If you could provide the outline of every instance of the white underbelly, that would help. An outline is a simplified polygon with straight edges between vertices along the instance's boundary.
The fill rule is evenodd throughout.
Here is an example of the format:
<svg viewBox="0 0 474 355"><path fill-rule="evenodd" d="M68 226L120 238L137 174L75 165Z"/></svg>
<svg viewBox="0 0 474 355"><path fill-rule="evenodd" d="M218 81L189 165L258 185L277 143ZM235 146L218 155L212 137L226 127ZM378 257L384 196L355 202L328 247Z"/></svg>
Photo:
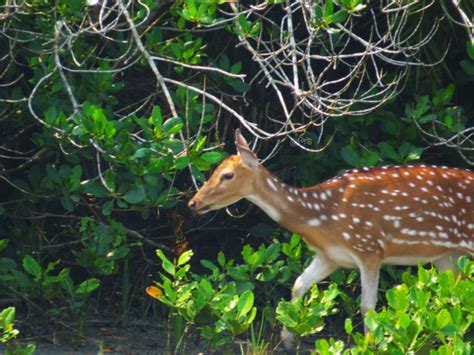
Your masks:
<svg viewBox="0 0 474 355"><path fill-rule="evenodd" d="M357 268L357 262L356 264L357 259L355 255L351 253L348 249L339 247L331 247L326 250L327 255L333 262L342 267L349 268Z"/></svg>

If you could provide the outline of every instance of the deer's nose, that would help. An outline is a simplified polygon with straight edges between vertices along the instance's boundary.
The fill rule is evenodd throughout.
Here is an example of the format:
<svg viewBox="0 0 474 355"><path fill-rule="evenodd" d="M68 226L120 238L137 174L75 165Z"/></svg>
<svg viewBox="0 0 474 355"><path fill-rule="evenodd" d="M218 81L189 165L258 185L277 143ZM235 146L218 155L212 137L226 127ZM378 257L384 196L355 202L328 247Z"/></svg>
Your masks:
<svg viewBox="0 0 474 355"><path fill-rule="evenodd" d="M189 209L193 210L194 211L196 209L197 205L196 201L194 200L190 200L188 204Z"/></svg>

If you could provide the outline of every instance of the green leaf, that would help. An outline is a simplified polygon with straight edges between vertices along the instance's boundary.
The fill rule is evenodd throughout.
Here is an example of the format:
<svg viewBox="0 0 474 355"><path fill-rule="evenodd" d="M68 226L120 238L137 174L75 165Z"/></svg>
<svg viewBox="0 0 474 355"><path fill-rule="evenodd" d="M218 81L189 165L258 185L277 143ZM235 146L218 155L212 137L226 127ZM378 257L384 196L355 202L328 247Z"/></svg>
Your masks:
<svg viewBox="0 0 474 355"><path fill-rule="evenodd" d="M173 264L164 254L162 250L158 249L156 251L157 256L162 260L162 266L164 270L168 273L173 276L176 274L176 270L174 265Z"/></svg>
<svg viewBox="0 0 474 355"><path fill-rule="evenodd" d="M346 334L350 335L351 333L352 335L353 327L352 322L350 318L347 318L346 317L344 326Z"/></svg>
<svg viewBox="0 0 474 355"><path fill-rule="evenodd" d="M245 15L241 14L240 14L238 18L238 23L240 24L241 30L244 35L248 33L250 29L250 25L251 25L249 21L245 18Z"/></svg>
<svg viewBox="0 0 474 355"><path fill-rule="evenodd" d="M184 168L188 166L190 161L189 157L187 156L182 156L178 158L177 158L174 165L173 166L174 168L179 170Z"/></svg>
<svg viewBox="0 0 474 355"><path fill-rule="evenodd" d="M41 276L41 267L37 261L32 257L32 256L28 255L23 258L23 267L27 273L28 273L33 276L36 280L39 280Z"/></svg>
<svg viewBox="0 0 474 355"><path fill-rule="evenodd" d="M55 121L58 115L57 111L55 107L50 107L45 113L45 121L50 124L54 124Z"/></svg>
<svg viewBox="0 0 474 355"><path fill-rule="evenodd" d="M10 324L14 322L15 316L16 311L14 307L7 307L0 312L0 320L2 320L4 324Z"/></svg>
<svg viewBox="0 0 474 355"><path fill-rule="evenodd" d="M380 157L379 156L378 152L374 151L370 151L363 156L361 160L361 165L366 166L375 166L378 162Z"/></svg>
<svg viewBox="0 0 474 355"><path fill-rule="evenodd" d="M150 152L150 149L148 148L139 148L134 154L131 158L134 159L142 158L148 156Z"/></svg>
<svg viewBox="0 0 474 355"><path fill-rule="evenodd" d="M205 143L207 139L207 136L201 136L197 141L196 146L195 144L194 151L196 152L200 152L204 146Z"/></svg>
<svg viewBox="0 0 474 355"><path fill-rule="evenodd" d="M464 72L469 75L472 76L474 75L474 61L465 59L467 60L462 60L460 63L460 65Z"/></svg>
<svg viewBox="0 0 474 355"><path fill-rule="evenodd" d="M143 186L141 186L130 190L122 197L125 201L131 204L137 204L143 202L146 196L145 195L145 191Z"/></svg>
<svg viewBox="0 0 474 355"><path fill-rule="evenodd" d="M236 74L240 72L242 67L242 63L239 61L233 65L232 66L230 69L230 72L234 74Z"/></svg>
<svg viewBox="0 0 474 355"><path fill-rule="evenodd" d="M354 148L350 146L346 146L341 149L341 155L344 160L350 165L356 167L360 166L360 157L358 153Z"/></svg>
<svg viewBox="0 0 474 355"><path fill-rule="evenodd" d="M230 86L236 91L240 93L244 93L248 91L250 89L250 85L246 83L246 82L239 79L237 79L229 82Z"/></svg>
<svg viewBox="0 0 474 355"><path fill-rule="evenodd" d="M386 142L382 142L378 144L378 146L379 150L382 156L382 157L391 159L395 161L397 161L399 160L399 156L398 155L395 151L392 145Z"/></svg>
<svg viewBox="0 0 474 355"><path fill-rule="evenodd" d="M75 293L75 294L82 295L89 294L95 290L100 286L100 281L96 278L91 278L89 279L84 281L76 288Z"/></svg>
<svg viewBox="0 0 474 355"><path fill-rule="evenodd" d="M331 0L326 0L324 10L324 15L328 23L329 21L330 23L330 18L333 13L334 9L333 1Z"/></svg>
<svg viewBox="0 0 474 355"><path fill-rule="evenodd" d="M1 239L0 242L0 252L2 252L7 246L9 242L9 240L5 239Z"/></svg>
<svg viewBox="0 0 474 355"><path fill-rule="evenodd" d="M443 103L448 104L451 100L454 94L455 90L455 85L451 83L443 90L443 94L442 97Z"/></svg>
<svg viewBox="0 0 474 355"><path fill-rule="evenodd" d="M152 112L150 119L150 123L152 123L155 127L159 128L162 126L163 122L163 118L160 106L154 106Z"/></svg>
<svg viewBox="0 0 474 355"><path fill-rule="evenodd" d="M238 313L237 316L239 318L246 315L252 308L254 303L254 295L252 291L246 290L248 291L243 292L239 298L239 300L237 306Z"/></svg>
<svg viewBox="0 0 474 355"><path fill-rule="evenodd" d="M214 151L210 152L206 152L201 155L200 158L210 164L214 164L219 162L222 160L223 156L224 155L220 152Z"/></svg>
<svg viewBox="0 0 474 355"><path fill-rule="evenodd" d="M331 23L343 23L346 19L348 15L348 13L344 10L339 10L332 16L331 17Z"/></svg>
<svg viewBox="0 0 474 355"><path fill-rule="evenodd" d="M82 172L82 167L79 165L75 165L72 170L72 172L70 178L70 189L72 192L77 191L80 187Z"/></svg>
<svg viewBox="0 0 474 355"><path fill-rule="evenodd" d="M410 152L407 157L407 160L411 161L415 160L419 160L420 159L422 154L425 149L426 148L419 147L417 148L413 148Z"/></svg>
<svg viewBox="0 0 474 355"><path fill-rule="evenodd" d="M104 203L102 208L102 212L104 216L110 216L114 205L114 200L110 200Z"/></svg>
<svg viewBox="0 0 474 355"><path fill-rule="evenodd" d="M217 260L219 265L222 267L224 267L226 263L225 255L224 254L222 251L219 251Z"/></svg>
<svg viewBox="0 0 474 355"><path fill-rule="evenodd" d="M163 130L166 134L170 135L178 133L182 128L184 125L181 118L179 117L172 117L165 121L163 125Z"/></svg>
<svg viewBox="0 0 474 355"><path fill-rule="evenodd" d="M191 250L189 250L184 252L179 256L177 264L177 266L181 266L189 262L189 261L193 255L193 251Z"/></svg>

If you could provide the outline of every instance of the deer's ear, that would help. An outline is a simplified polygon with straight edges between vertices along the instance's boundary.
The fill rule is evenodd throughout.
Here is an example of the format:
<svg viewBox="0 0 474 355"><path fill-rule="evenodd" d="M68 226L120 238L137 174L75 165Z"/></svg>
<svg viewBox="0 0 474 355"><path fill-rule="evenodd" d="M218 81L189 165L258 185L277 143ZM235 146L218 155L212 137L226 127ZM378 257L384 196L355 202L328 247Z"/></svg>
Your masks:
<svg viewBox="0 0 474 355"><path fill-rule="evenodd" d="M244 165L251 169L256 169L258 165L258 158L249 147L247 142L240 132L240 130L236 128L235 135L235 142L237 151L241 158Z"/></svg>

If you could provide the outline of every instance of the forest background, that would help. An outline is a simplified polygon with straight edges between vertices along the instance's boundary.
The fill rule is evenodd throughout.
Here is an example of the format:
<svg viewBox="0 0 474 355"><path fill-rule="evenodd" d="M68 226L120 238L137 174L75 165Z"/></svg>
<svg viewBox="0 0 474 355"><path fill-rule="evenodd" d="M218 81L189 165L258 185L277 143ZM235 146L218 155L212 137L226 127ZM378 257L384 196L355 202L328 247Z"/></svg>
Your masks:
<svg viewBox="0 0 474 355"><path fill-rule="evenodd" d="M302 1L142 0L138 1L106 0L7 0L0 7L0 310L0 333L11 351L34 351L10 340L18 335L12 324L16 311L21 337L43 341L61 331L73 346L98 341L87 329L138 325L168 335L157 347L168 352L197 348L184 340L188 334L199 334L210 349L231 349L240 340L240 349L270 351L278 348L278 330L284 323L300 335L319 333L326 323L325 336L347 341L367 351L387 347L404 352L422 348L470 351L465 337L474 317L472 301L458 301L463 317L435 308L428 318L441 311L450 324L435 323L429 332L421 320L417 328L400 315L421 310L412 300L404 306L390 304L390 291L380 297L390 314L372 316L376 341L361 336L362 319L344 320L357 311L358 273L338 271L328 282L295 308L280 299L288 299L291 284L311 255L298 240L269 220L262 212L244 201L224 211L197 218L185 206L214 165L235 152L233 132L240 127L264 164L286 182L302 187L319 183L351 167L414 163L438 164L471 169L474 164L474 49L473 4L469 1L372 1L350 0ZM472 263L462 259L460 268L469 276L463 281L453 278L441 286L436 275L431 295L452 312L457 307L439 301L446 290L472 293ZM425 279L421 270L414 279L393 267L383 271L382 290L403 282L401 300ZM321 339L315 345L319 352L344 350L342 341ZM389 323L408 329L402 340L394 342ZM307 310L320 315L308 322Z"/></svg>

